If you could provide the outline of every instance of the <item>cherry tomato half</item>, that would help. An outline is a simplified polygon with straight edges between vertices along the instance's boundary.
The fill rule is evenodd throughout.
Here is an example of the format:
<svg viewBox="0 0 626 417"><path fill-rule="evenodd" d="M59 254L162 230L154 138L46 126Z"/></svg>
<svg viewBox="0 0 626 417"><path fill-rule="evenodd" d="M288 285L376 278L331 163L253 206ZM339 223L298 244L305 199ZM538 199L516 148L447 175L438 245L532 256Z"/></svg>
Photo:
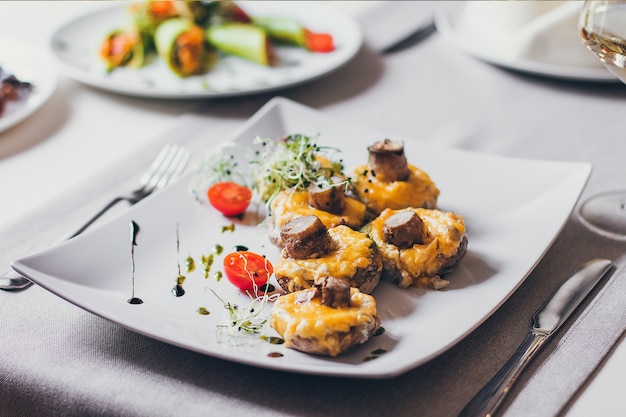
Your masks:
<svg viewBox="0 0 626 417"><path fill-rule="evenodd" d="M245 212L252 198L252 192L248 187L232 182L222 182L214 184L210 187L207 193L208 199L212 206L226 216L235 216Z"/></svg>
<svg viewBox="0 0 626 417"><path fill-rule="evenodd" d="M238 251L226 255L223 262L224 271L226 276L230 282L241 290L253 292L256 284L257 289L266 284L273 271L273 267L269 260L262 256L253 252L247 251Z"/></svg>

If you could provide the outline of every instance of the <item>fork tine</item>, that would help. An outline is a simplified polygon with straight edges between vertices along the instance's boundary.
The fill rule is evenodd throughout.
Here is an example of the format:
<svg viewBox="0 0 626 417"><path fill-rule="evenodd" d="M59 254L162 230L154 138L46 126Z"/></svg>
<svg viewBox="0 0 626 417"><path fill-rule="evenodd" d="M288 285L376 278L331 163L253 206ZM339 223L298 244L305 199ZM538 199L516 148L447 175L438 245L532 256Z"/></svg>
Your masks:
<svg viewBox="0 0 626 417"><path fill-rule="evenodd" d="M157 183L155 187L157 189L161 189L175 179L179 177L184 170L191 156L191 152L187 149L181 146L177 150L177 151L167 169Z"/></svg>
<svg viewBox="0 0 626 417"><path fill-rule="evenodd" d="M148 184L155 183L154 178L162 168L160 167L167 165L168 161L176 150L171 144L166 144L161 150L149 168L140 179L140 183L144 186L148 186Z"/></svg>
<svg viewBox="0 0 626 417"><path fill-rule="evenodd" d="M156 189L162 188L182 172L190 156L190 152L185 147L175 144L170 144L165 146L147 173L142 178L145 182L142 191L146 193L150 193Z"/></svg>
<svg viewBox="0 0 626 417"><path fill-rule="evenodd" d="M136 203L153 192L158 185L161 188L174 178L174 174L181 174L191 154L186 148L178 145L166 145L160 152L148 170L141 179L142 187L125 196L119 196L113 199L73 234L69 238L75 237L83 232L111 208L121 201L127 201L132 204ZM164 178L168 179L163 183L162 182Z"/></svg>

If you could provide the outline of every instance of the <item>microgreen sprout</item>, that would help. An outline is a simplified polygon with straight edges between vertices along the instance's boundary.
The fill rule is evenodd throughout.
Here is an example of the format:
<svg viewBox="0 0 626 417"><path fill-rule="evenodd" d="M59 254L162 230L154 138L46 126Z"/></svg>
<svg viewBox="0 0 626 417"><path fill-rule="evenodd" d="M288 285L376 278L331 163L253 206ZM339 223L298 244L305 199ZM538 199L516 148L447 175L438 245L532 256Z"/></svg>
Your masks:
<svg viewBox="0 0 626 417"><path fill-rule="evenodd" d="M253 334L261 332L268 320L260 315L269 301L274 301L280 294L267 294L265 291L261 296L255 297L249 292L248 295L251 301L248 306L243 307L223 300L215 291L211 290L228 311L228 322L225 324L218 325L218 332L224 332L233 339L239 334Z"/></svg>
<svg viewBox="0 0 626 417"><path fill-rule="evenodd" d="M237 154L247 154L247 149L233 144L229 144L230 149L225 145L208 155L197 167L195 175L191 184L191 191L198 201L205 201L205 191L212 185L219 182L234 182L245 186L249 181L248 177L244 175L244 171L235 156Z"/></svg>
<svg viewBox="0 0 626 417"><path fill-rule="evenodd" d="M274 198L283 190L304 191L312 184L323 178L329 178L342 172L343 166L341 161L331 161L326 154L330 151L340 152L335 148L316 145L315 139L301 134L295 134L278 141L259 138L254 139L256 144L262 144L263 148L251 162L258 166L256 189L262 201L269 205Z"/></svg>

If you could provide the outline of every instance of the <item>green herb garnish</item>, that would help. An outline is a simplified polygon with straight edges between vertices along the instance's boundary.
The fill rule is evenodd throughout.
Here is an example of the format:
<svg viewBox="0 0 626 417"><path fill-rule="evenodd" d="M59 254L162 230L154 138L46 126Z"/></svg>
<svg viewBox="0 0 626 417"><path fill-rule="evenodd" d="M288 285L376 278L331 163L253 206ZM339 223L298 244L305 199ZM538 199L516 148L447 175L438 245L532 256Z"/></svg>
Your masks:
<svg viewBox="0 0 626 417"><path fill-rule="evenodd" d="M235 155L246 155L249 149L233 144L225 144L206 157L197 167L196 172L190 184L190 190L194 194L196 199L203 202L206 200L206 190L212 185L219 182L234 182L243 185L247 185L249 181L249 177L245 175Z"/></svg>
<svg viewBox="0 0 626 417"><path fill-rule="evenodd" d="M257 181L254 186L262 201L269 205L274 198L283 190L304 191L312 184L318 182L323 178L329 179L335 175L341 174L343 167L342 162L333 161L326 155L330 151L340 152L337 148L318 146L313 138L300 134L295 134L278 141L257 138L254 142L263 144L263 149L251 163L258 166Z"/></svg>
<svg viewBox="0 0 626 417"><path fill-rule="evenodd" d="M229 312L229 321L225 324L217 326L219 331L227 332L232 338L241 333L248 334L259 333L267 323L267 319L260 316L267 303L278 296L265 294L259 297L254 297L250 296L251 301L249 305L245 307L226 302L215 293L215 291L211 290Z"/></svg>

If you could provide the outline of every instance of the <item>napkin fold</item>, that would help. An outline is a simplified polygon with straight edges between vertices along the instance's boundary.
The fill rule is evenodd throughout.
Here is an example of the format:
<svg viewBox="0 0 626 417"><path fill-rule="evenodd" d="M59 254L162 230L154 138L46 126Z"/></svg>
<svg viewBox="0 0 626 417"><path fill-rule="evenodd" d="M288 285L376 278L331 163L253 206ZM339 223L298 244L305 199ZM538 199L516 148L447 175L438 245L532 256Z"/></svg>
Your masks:
<svg viewBox="0 0 626 417"><path fill-rule="evenodd" d="M583 2L575 1L480 1L476 2L466 2L459 18L458 29L476 42L491 50L490 54L499 56L502 60L511 62L530 61L573 67L601 68L602 64L584 46L578 32L578 19L582 9Z"/></svg>
<svg viewBox="0 0 626 417"><path fill-rule="evenodd" d="M439 2L433 1L378 1L338 1L328 2L331 7L335 7L354 17L363 31L364 41L368 47L377 52L383 52L420 30L424 30L432 24L433 17Z"/></svg>
<svg viewBox="0 0 626 417"><path fill-rule="evenodd" d="M565 412L571 400L590 377L626 331L626 279L626 271L622 267L613 275L559 341L556 347L530 378L502 415L506 417L552 417ZM626 260L621 261L622 266Z"/></svg>

